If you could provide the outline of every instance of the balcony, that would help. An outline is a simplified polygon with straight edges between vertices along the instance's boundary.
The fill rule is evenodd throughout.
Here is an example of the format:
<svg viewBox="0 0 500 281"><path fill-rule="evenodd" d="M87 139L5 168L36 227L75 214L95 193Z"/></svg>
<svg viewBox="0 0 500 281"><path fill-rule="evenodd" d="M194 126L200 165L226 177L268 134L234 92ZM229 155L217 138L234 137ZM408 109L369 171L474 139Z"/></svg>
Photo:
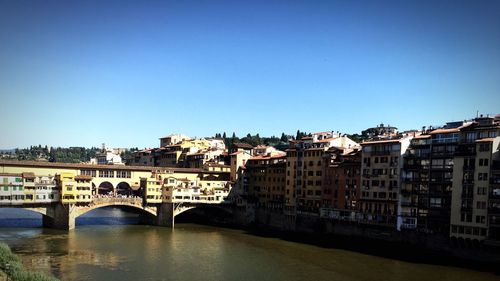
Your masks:
<svg viewBox="0 0 500 281"><path fill-rule="evenodd" d="M495 172L500 172L500 161L498 160L494 160L492 161L491 170L492 172L497 171Z"/></svg>
<svg viewBox="0 0 500 281"><path fill-rule="evenodd" d="M472 179L464 179L463 181L462 179L462 184L468 184L472 185L474 184L474 180Z"/></svg>
<svg viewBox="0 0 500 281"><path fill-rule="evenodd" d="M392 151L388 151L388 150L386 151L371 151L371 156L383 156L390 155Z"/></svg>
<svg viewBox="0 0 500 281"><path fill-rule="evenodd" d="M488 215L500 215L500 207L491 207L489 208L488 209Z"/></svg>
<svg viewBox="0 0 500 281"><path fill-rule="evenodd" d="M401 206L404 207L417 207L417 202L413 201L401 201Z"/></svg>
<svg viewBox="0 0 500 281"><path fill-rule="evenodd" d="M473 210L472 206L462 206L461 208L461 212L472 213L472 208Z"/></svg>
<svg viewBox="0 0 500 281"><path fill-rule="evenodd" d="M463 199L473 199L473 193L470 193L462 192L461 197Z"/></svg>
<svg viewBox="0 0 500 281"><path fill-rule="evenodd" d="M475 167L474 165L464 165L463 167L463 171L474 171Z"/></svg>
<svg viewBox="0 0 500 281"><path fill-rule="evenodd" d="M410 189L401 189L401 194L404 196L408 196L412 194L412 190Z"/></svg>
<svg viewBox="0 0 500 281"><path fill-rule="evenodd" d="M489 199L500 200L500 188L496 188L498 189L493 189L489 194Z"/></svg>
<svg viewBox="0 0 500 281"><path fill-rule="evenodd" d="M455 156L475 156L476 154L476 152L475 145L459 145L456 150L455 152Z"/></svg>
<svg viewBox="0 0 500 281"><path fill-rule="evenodd" d="M490 217L489 220L489 225L492 226L500 227L500 217Z"/></svg>

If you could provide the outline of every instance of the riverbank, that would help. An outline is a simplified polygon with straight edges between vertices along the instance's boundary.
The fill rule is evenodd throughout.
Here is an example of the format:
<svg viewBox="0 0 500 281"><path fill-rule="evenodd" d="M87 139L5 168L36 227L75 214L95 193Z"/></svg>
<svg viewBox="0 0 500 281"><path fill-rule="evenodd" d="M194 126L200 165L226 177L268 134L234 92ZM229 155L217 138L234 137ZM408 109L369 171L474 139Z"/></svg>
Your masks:
<svg viewBox="0 0 500 281"><path fill-rule="evenodd" d="M27 271L22 264L19 258L15 255L12 252L8 245L0 242L0 280L25 281L58 281L58 279L44 275L40 273Z"/></svg>
<svg viewBox="0 0 500 281"><path fill-rule="evenodd" d="M382 230L368 227L361 232L359 226L345 226L337 223L334 227L326 227L325 222L318 219L314 220L309 218L299 220L307 222L293 231L276 226L268 222L262 223L254 222L246 224L236 223L240 221L229 216L223 217L216 213L205 213L201 211L194 211L189 214L184 214L176 218L176 222L193 223L242 230L249 234L261 237L277 238L287 241L312 245L325 248L346 250L379 257L415 263L458 267L493 273L500 275L499 254L495 249L463 249L453 248L447 244L448 240L444 239L439 239L434 236L424 236L414 237L406 233L392 233L387 230Z"/></svg>

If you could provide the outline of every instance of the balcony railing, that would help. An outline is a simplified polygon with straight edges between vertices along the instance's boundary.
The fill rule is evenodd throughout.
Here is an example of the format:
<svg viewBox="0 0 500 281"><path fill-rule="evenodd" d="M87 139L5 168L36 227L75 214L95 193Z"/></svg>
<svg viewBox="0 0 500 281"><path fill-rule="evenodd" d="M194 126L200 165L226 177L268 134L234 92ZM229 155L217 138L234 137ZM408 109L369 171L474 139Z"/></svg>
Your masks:
<svg viewBox="0 0 500 281"><path fill-rule="evenodd" d="M472 212L472 208L473 210L472 206L462 206L461 209L462 212L466 212L468 213Z"/></svg>
<svg viewBox="0 0 500 281"><path fill-rule="evenodd" d="M488 214L491 215L500 215L500 207L492 207L488 208Z"/></svg>
<svg viewBox="0 0 500 281"><path fill-rule="evenodd" d="M458 146L455 152L455 156L472 156L476 155L476 151L475 146L459 145L461 146Z"/></svg>
<svg viewBox="0 0 500 281"><path fill-rule="evenodd" d="M475 168L475 166L473 165L464 165L463 167L463 171L473 171Z"/></svg>

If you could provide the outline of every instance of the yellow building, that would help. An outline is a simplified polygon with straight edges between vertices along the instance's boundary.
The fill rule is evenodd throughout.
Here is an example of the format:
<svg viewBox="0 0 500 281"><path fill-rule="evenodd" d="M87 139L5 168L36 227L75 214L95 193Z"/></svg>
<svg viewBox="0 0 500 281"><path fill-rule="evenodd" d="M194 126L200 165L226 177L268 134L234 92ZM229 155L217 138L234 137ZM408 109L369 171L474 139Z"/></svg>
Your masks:
<svg viewBox="0 0 500 281"><path fill-rule="evenodd" d="M141 178L141 182L140 183L142 188L144 192L144 196L146 203L154 204L155 203L162 203L162 185L161 176L157 174L153 173L150 177L145 178Z"/></svg>
<svg viewBox="0 0 500 281"><path fill-rule="evenodd" d="M76 175L72 173L62 173L55 176L57 185L61 192L61 201L63 204L74 203L83 203L92 201L91 184L92 177L84 175Z"/></svg>

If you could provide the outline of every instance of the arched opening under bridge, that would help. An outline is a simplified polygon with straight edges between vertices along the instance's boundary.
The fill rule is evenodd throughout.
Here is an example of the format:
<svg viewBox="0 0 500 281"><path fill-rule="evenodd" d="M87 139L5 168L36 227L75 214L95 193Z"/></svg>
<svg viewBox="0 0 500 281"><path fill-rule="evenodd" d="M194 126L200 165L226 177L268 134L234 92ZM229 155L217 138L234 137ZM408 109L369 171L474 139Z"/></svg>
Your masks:
<svg viewBox="0 0 500 281"><path fill-rule="evenodd" d="M227 207L218 205L201 204L194 207L196 208L189 209L175 216L175 223L190 223L203 224L214 225L231 223L233 216L232 212Z"/></svg>
<svg viewBox="0 0 500 281"><path fill-rule="evenodd" d="M19 228L43 227L43 217L46 214L41 210L33 209L2 207L0 210L0 227L10 227L14 228L21 227Z"/></svg>
<svg viewBox="0 0 500 281"><path fill-rule="evenodd" d="M99 206L86 211L77 217L75 221L76 225L133 225L140 224L144 221L148 219L153 219L154 215L150 212L140 208L134 206L126 205L107 205L103 206Z"/></svg>

